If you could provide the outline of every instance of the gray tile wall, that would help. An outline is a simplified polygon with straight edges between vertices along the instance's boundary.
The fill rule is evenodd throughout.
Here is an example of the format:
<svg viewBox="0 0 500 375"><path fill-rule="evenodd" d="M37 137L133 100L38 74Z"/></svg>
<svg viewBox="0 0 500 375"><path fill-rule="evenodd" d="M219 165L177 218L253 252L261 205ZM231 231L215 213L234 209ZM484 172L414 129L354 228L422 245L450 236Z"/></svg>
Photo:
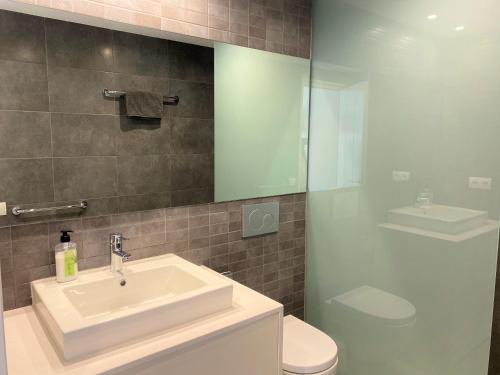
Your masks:
<svg viewBox="0 0 500 375"><path fill-rule="evenodd" d="M237 280L283 303L286 311L303 317L304 292L305 224L305 194L269 198L280 200L281 220L279 233L250 239L241 240L241 204L264 201L259 199L218 204L201 204L179 208L151 209L176 204L188 204L192 196L201 202L206 200L208 192L204 188L211 176L213 145L213 114L212 51L203 48L13 13L0 10L0 200L6 200L10 206L19 203L41 206L87 197L91 206L80 216L76 213L17 218L0 216L0 257L5 308L10 309L31 304L29 281L55 275L53 247L58 243L60 229L71 229L79 248L79 265L82 270L109 264L108 237L110 232L120 231L130 239L125 245L135 259L167 253L174 253L219 271L232 270ZM120 115L123 109L113 101L103 100L101 92L104 87L126 90L136 88L180 95L182 104L172 109L162 123L137 123ZM200 166L206 173L196 172Z"/></svg>
<svg viewBox="0 0 500 375"><path fill-rule="evenodd" d="M232 271L236 280L284 304L286 313L291 313L303 318L304 300L305 227L305 193L278 197L213 204L207 204L92 217L81 217L11 226L0 228L0 259L2 267L2 276L4 305L6 310L31 304L29 282L36 279L53 276L55 272L53 248L59 241L59 231L63 229L73 230L72 239L78 244L79 268L86 269L109 264L109 233L120 232L129 239L123 246L136 259L169 253L174 253L198 264L206 265L217 271ZM277 199L280 203L280 224L278 233L247 239L241 239L241 204L257 203Z"/></svg>
<svg viewBox="0 0 500 375"><path fill-rule="evenodd" d="M0 176L0 201L7 201L9 208L16 204L44 204L89 198L91 207L98 207L107 214L213 201L213 50L207 48L4 11L0 11ZM104 98L101 91L105 88L124 90L139 89L180 96L180 106L166 108L167 112L161 121L149 121L127 118L124 114L123 102ZM0 225L18 222L11 218L0 218Z"/></svg>

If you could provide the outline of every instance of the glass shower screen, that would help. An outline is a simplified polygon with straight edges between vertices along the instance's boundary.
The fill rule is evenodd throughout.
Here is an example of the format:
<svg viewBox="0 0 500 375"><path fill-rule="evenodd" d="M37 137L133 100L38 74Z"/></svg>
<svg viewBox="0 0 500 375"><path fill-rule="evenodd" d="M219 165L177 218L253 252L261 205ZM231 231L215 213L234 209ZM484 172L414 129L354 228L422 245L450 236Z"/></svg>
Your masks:
<svg viewBox="0 0 500 375"><path fill-rule="evenodd" d="M498 223L500 206L500 26L495 15L500 14L500 3L487 0L470 1L426 0L395 1L391 0L316 0L313 9L313 41L307 229L306 319L330 335L339 345L340 375L487 375L498 246Z"/></svg>

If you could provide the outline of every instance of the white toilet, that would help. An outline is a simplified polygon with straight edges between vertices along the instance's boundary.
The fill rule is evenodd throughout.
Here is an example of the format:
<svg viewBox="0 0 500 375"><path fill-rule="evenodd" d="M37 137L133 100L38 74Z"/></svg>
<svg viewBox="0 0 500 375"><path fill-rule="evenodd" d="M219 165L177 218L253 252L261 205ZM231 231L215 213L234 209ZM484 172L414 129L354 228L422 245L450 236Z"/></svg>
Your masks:
<svg viewBox="0 0 500 375"><path fill-rule="evenodd" d="M335 375L337 371L338 361L338 349L336 344L329 336L317 329L291 315L284 317L283 334L283 375L305 375L309 374L320 375Z"/></svg>

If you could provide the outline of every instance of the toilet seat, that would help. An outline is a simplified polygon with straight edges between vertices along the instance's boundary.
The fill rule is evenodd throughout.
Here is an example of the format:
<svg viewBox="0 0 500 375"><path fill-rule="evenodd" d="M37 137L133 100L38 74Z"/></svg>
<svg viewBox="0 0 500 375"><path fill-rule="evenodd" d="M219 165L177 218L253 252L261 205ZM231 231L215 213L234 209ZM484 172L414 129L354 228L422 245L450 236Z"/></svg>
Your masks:
<svg viewBox="0 0 500 375"><path fill-rule="evenodd" d="M317 329L291 315L284 317L283 336L283 367L284 373L301 374L316 374L327 373L337 366L338 358L338 349L336 344L329 336Z"/></svg>

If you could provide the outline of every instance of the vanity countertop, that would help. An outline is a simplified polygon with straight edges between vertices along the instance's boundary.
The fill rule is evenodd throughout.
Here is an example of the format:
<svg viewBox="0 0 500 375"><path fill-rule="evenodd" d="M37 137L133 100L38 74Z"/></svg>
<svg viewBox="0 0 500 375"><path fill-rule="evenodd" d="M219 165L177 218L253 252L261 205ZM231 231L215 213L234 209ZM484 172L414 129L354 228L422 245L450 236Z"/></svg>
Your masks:
<svg viewBox="0 0 500 375"><path fill-rule="evenodd" d="M172 353L189 345L200 342L273 314L282 313L282 305L240 284L234 282L233 307L227 310L197 320L188 324L169 329L158 335L147 337L117 348L78 361L64 362L60 359L42 328L31 306L4 312L4 319L8 370L11 375L37 374L42 375L58 374L85 375L105 372L127 364L136 364L156 354Z"/></svg>

